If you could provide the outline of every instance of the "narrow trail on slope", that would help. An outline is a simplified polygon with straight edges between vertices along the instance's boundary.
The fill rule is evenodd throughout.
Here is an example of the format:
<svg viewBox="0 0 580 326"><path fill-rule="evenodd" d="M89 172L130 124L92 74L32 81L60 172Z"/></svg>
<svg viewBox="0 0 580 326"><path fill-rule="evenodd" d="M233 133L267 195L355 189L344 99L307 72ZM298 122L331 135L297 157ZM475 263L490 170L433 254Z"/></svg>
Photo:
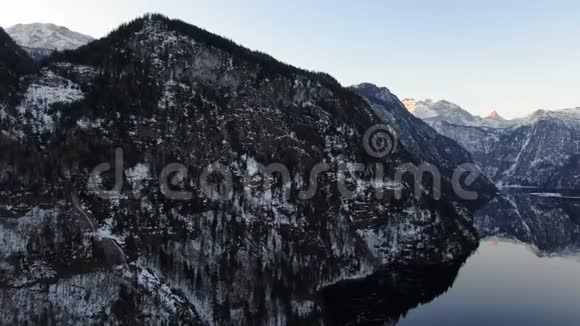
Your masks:
<svg viewBox="0 0 580 326"><path fill-rule="evenodd" d="M117 243L113 238L103 237L97 242L97 246L102 250L106 261L115 265L119 264L126 265L127 259L125 254L123 250ZM92 233L98 234L98 229L96 226L98 224L94 218L83 208L77 195L74 191L70 191L70 195L72 204L74 208L82 217L84 221L89 228Z"/></svg>

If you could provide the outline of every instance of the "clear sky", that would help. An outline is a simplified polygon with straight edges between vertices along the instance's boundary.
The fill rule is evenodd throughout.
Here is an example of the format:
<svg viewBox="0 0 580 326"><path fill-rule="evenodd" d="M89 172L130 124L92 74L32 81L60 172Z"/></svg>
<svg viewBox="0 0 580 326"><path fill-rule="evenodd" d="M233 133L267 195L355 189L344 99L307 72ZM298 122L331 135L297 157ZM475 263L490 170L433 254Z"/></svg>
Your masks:
<svg viewBox="0 0 580 326"><path fill-rule="evenodd" d="M7 27L17 23L50 22L99 38L121 23L148 12L157 12L183 20L229 38L247 47L266 52L283 61L303 68L328 72L345 85L362 82L372 82L389 88L400 97L444 99L454 102L475 114L486 115L494 109L507 118L522 116L538 109L556 109L580 106L580 1L550 0L454 0L359 0L298 0L284 1L248 0L244 1L146 0L137 1L121 0L80 1L66 0L3 0L0 12L0 26Z"/></svg>

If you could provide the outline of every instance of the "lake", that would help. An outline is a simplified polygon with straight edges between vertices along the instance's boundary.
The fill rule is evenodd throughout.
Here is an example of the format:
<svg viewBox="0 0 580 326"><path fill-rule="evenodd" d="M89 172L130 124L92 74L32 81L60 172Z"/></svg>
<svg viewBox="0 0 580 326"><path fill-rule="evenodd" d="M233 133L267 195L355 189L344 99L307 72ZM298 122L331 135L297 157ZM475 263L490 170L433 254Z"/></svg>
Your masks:
<svg viewBox="0 0 580 326"><path fill-rule="evenodd" d="M497 240L484 240L475 254L467 260L466 264L462 267L452 288L446 293L430 303L411 311L408 316L400 321L399 325L427 325L431 324L450 325L578 325L580 321L580 257L540 257L526 244L499 239Z"/></svg>
<svg viewBox="0 0 580 326"><path fill-rule="evenodd" d="M521 192L509 192L501 195L484 208L477 212L474 223L482 237L480 245L474 254L452 266L424 266L397 268L393 267L362 280L343 282L323 291L328 324L367 325L580 325L580 201L574 198L557 198Z"/></svg>

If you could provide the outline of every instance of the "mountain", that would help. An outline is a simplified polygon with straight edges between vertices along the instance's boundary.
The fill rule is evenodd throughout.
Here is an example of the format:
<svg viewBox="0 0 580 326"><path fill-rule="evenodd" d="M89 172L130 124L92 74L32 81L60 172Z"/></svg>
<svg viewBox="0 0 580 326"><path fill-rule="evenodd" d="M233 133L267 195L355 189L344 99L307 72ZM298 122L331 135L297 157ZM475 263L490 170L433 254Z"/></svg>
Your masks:
<svg viewBox="0 0 580 326"><path fill-rule="evenodd" d="M381 87L368 83L351 86L352 90L367 100L377 115L382 118L383 123L391 127L399 142L410 151L416 161L436 164L439 170L444 172L444 176L452 176L457 167L464 163L468 163L473 161L470 153L451 139L441 135L421 120L410 114L403 103L385 87ZM476 185L477 189L487 189L482 194L495 193L494 187L484 178L479 178ZM423 104L419 103L414 113L421 114L425 113Z"/></svg>
<svg viewBox="0 0 580 326"><path fill-rule="evenodd" d="M433 121L444 120L458 124L469 124L474 123L478 120L468 112L462 109L455 104L445 101L439 101L435 102L431 100L417 101L406 98L405 103L411 107L410 111L418 118L429 121Z"/></svg>
<svg viewBox="0 0 580 326"><path fill-rule="evenodd" d="M0 185L5 191L0 192L0 298L2 305L0 324L197 324L210 325L321 324L316 298L319 289L340 280L366 276L390 264L454 265L468 256L477 245L478 235L470 222L473 211L492 197L495 190L483 178L465 187L480 194L477 200L467 201L454 194L450 185L452 162L470 162L469 155L403 110L400 102L370 102L325 74L302 70L178 20L158 15L147 15L119 27L107 36L74 50L58 52L22 79L17 102L7 106L8 115L0 116ZM423 132L441 142L424 156L416 149L427 147L427 140L407 139L384 155L376 156L365 143L365 134L375 126L391 123L397 114L403 115L397 130L406 136L416 123ZM433 161L436 165L441 157L442 189L428 176L418 183L409 173L399 180L394 175L401 164ZM272 179L263 174L266 165L278 171ZM446 158L446 147L458 156ZM349 166L363 167L349 172ZM439 201L434 192L443 192Z"/></svg>
<svg viewBox="0 0 580 326"><path fill-rule="evenodd" d="M434 102L428 100L418 102L410 111L443 135L452 139L471 152L474 159L489 178L501 185L531 186L549 189L580 189L580 167L577 163L580 159L580 108L552 111L538 111L525 118L506 120L496 114L484 119L470 114L456 105L444 101ZM422 108L419 112L431 112L429 116L417 112L418 108Z"/></svg>
<svg viewBox="0 0 580 326"><path fill-rule="evenodd" d="M486 119L493 120L501 121L505 121L505 119L496 112L498 111L492 111L486 118Z"/></svg>
<svg viewBox="0 0 580 326"><path fill-rule="evenodd" d="M72 31L65 27L52 24L35 23L31 24L18 24L6 29L6 32L35 59L43 58L55 51L72 50L84 45L94 40L91 36Z"/></svg>

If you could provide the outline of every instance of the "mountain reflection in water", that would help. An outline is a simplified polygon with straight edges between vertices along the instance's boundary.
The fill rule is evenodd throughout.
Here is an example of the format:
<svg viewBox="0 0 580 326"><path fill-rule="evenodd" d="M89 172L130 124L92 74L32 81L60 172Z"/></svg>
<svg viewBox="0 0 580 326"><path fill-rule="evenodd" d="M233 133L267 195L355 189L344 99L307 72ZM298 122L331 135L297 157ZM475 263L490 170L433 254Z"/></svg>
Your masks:
<svg viewBox="0 0 580 326"><path fill-rule="evenodd" d="M323 303L325 307L326 325L385 325L394 324L411 309L420 304L427 303L448 290L453 283L461 266L461 262L448 266L409 266L393 267L376 273L364 279L344 281L324 289L321 293Z"/></svg>
<svg viewBox="0 0 580 326"><path fill-rule="evenodd" d="M577 325L580 321L580 283L577 278L580 273L580 200L536 196L525 192L509 192L500 195L477 213L474 222L482 239L480 247L470 258L445 266L390 267L365 279L341 282L322 290L321 294L327 325L484 325L498 324L507 325Z"/></svg>

